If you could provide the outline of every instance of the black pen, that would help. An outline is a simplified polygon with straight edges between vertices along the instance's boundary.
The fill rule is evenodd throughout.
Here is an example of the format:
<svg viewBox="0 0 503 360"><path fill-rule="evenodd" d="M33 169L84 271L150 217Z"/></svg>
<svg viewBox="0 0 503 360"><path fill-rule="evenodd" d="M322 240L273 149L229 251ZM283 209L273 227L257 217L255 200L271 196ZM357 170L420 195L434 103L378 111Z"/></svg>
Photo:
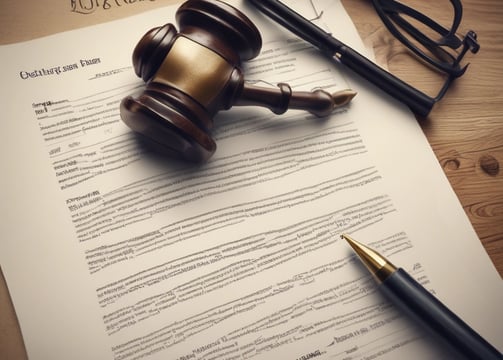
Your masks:
<svg viewBox="0 0 503 360"><path fill-rule="evenodd" d="M423 287L403 269L396 267L380 254L346 235L341 235L351 246L359 256L365 265L381 284L381 288L387 296L403 310L444 340L462 355L469 359L478 359L482 360L503 359L503 355Z"/></svg>
<svg viewBox="0 0 503 360"><path fill-rule="evenodd" d="M248 0L252 3L262 12L301 38L309 42L330 57L338 60L343 64L396 99L408 106L413 112L420 116L425 117L429 114L435 102L434 99L406 83L380 67L359 53L335 38L278 0Z"/></svg>

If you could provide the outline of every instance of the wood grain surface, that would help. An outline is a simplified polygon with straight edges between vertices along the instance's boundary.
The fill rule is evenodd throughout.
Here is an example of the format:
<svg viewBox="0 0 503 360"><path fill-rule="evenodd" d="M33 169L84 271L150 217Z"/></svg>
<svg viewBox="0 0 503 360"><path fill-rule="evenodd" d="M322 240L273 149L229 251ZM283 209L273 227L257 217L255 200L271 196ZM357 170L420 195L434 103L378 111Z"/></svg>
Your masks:
<svg viewBox="0 0 503 360"><path fill-rule="evenodd" d="M503 168L503 97L501 89L503 82L503 21L503 2L499 0L463 0L464 11L461 32L472 29L477 32L481 49L477 55L468 55L470 66L466 74L456 81L443 100L436 105L428 118L418 120L464 209L489 256L501 276L503 272ZM45 0L26 2L15 0L2 0L0 7L0 44L13 43L127 16L147 10L177 2L172 0L109 1L111 8L95 7L86 10L87 14L72 9L72 0L61 1ZM388 67L390 71L414 83L418 82L429 90L436 88L434 82L425 82L421 70L405 61L404 50L384 28L368 0L343 0L343 3L366 43L374 48L378 62ZM0 272L0 359L27 359L18 324L3 277ZM429 4L442 2L425 2L421 0L408 0L408 4L422 9ZM432 10L439 18L448 19L453 15L446 11L439 11L432 6ZM86 4L96 4L96 0L88 0ZM108 1L98 1L102 5Z"/></svg>

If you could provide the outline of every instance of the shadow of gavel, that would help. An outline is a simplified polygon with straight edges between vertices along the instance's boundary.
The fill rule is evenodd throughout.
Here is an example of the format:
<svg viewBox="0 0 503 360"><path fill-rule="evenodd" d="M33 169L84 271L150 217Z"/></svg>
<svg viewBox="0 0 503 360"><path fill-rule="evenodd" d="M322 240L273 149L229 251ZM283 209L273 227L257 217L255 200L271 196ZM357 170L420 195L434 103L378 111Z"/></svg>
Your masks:
<svg viewBox="0 0 503 360"><path fill-rule="evenodd" d="M134 72L146 82L144 90L137 96L128 96L122 100L120 108L121 118L133 130L151 139L167 153L183 159L195 162L204 162L212 156L217 147L211 135L214 115L221 110L227 110L236 105L243 106L254 105L268 108L277 115L292 109L305 110L319 117L327 116L336 108L347 104L356 94L351 90L345 90L331 94L323 90L307 91L293 91L288 84L280 83L277 88L260 87L246 83L240 66L242 61L252 59L259 54L262 44L261 36L255 25L242 13L232 6L221 1L188 0L177 11L175 17L179 27L179 31L171 24L153 28L144 35L136 46L133 53Z"/></svg>

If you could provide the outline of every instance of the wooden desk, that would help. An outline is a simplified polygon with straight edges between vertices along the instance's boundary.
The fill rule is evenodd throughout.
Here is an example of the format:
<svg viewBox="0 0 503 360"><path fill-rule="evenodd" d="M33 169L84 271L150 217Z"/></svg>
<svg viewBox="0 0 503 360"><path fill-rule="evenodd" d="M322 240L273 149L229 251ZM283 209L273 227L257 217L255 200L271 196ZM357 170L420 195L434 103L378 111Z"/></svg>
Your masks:
<svg viewBox="0 0 503 360"><path fill-rule="evenodd" d="M466 74L456 82L442 101L436 105L428 119L420 123L436 155L488 254L501 276L503 272L503 170L500 165L503 160L503 96L500 89L503 82L503 68L500 64L503 57L503 43L500 38L503 31L503 2L496 0L464 0L462 30L475 29L482 49L476 56L468 55L471 65ZM135 2L105 11L98 9L88 16L71 12L70 0L63 5L60 1L42 0L28 4L14 0L3 0L0 16L0 43L10 43L122 17L176 2L175 0L166 0ZM390 55L396 53L396 48L391 45L395 40L385 31L368 0L342 0L363 38L374 46L377 55L386 62L391 71L409 76L417 76L414 69L401 67L400 61ZM3 277L0 278L0 359L26 359L22 340ZM425 4L420 0L410 0L411 4Z"/></svg>

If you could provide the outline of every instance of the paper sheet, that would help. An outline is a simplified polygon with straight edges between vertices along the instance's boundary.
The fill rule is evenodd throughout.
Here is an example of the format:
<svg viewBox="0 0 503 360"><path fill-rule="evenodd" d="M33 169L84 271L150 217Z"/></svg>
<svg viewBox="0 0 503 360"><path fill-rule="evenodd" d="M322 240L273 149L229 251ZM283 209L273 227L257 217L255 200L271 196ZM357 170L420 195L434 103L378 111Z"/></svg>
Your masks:
<svg viewBox="0 0 503 360"><path fill-rule="evenodd" d="M2 59L1 186L2 240L0 244L0 260L17 313L30 359L352 359L418 359L446 357L445 350L380 295L372 278L339 235L345 232L377 249L395 263L401 265L498 348L502 349L503 316L500 311L503 295L501 281L476 236L412 114L402 106L275 25L242 2L233 2L257 23L265 42L260 57L243 65L248 80L267 83L288 82L296 89L324 88L332 91L351 87L359 93L350 106L323 120L295 110L278 117L264 109L245 107L222 112L216 118L213 134L219 149L208 164L197 167L176 162L156 154L119 119L118 104L123 97L144 87L134 75L130 62L133 46L148 29L174 20L174 6L130 18L23 43L0 47ZM332 30L338 39L364 51L353 25L338 0L317 2L324 12L318 24ZM310 2L292 1L291 5L310 17Z"/></svg>

